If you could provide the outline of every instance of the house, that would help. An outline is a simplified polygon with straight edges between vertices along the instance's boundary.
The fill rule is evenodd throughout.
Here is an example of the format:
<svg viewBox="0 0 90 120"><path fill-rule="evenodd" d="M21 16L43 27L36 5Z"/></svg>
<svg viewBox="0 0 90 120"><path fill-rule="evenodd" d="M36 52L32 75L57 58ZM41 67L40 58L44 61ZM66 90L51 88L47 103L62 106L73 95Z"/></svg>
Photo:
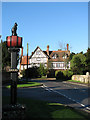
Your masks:
<svg viewBox="0 0 90 120"><path fill-rule="evenodd" d="M20 71L26 69L27 69L27 56L23 56L23 46L21 49L21 54L20 67ZM30 65L29 60L30 56L28 56L28 67L30 67Z"/></svg>
<svg viewBox="0 0 90 120"><path fill-rule="evenodd" d="M49 45L47 45L47 47L46 51L42 51L40 47L38 45L37 48L33 51L35 52L32 52L31 56L28 56L28 68L30 68L34 66L35 66L39 67L41 63L45 65L43 66L50 68L48 69L61 70L69 69L70 67L70 62L67 62L68 59L70 54L69 48L69 44L67 44L67 50L61 51L63 50L51 51L49 49ZM23 56L23 49L22 47L21 56L20 70L27 69L27 56Z"/></svg>

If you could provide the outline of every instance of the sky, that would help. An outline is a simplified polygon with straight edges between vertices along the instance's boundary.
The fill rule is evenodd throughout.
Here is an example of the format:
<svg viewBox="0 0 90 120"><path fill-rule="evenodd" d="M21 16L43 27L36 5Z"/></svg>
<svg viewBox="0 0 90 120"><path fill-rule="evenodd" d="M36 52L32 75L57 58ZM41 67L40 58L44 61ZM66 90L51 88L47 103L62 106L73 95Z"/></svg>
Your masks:
<svg viewBox="0 0 90 120"><path fill-rule="evenodd" d="M27 42L29 45L29 54L30 56L32 51L33 52L36 48L38 45L42 50L46 50L48 45L50 46L50 50L56 50L60 49L60 44L65 45L68 43L70 47L69 47L71 52L79 53L79 52L83 51L84 53L87 51L88 47L88 2L3 2L2 5L2 37L3 41L6 41L6 36L10 36L11 34L11 29L16 21L18 25L18 27L17 32L18 36L23 37L23 41L24 53L25 56L27 53Z"/></svg>

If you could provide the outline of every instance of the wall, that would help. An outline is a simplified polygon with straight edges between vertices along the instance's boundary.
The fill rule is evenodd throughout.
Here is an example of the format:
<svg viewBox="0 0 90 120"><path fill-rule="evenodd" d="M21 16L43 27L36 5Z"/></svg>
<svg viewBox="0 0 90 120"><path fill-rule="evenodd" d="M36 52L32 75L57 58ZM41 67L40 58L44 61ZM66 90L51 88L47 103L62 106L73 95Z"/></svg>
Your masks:
<svg viewBox="0 0 90 120"><path fill-rule="evenodd" d="M87 71L86 75L74 75L72 76L72 80L80 81L86 83L90 83L90 76L88 72Z"/></svg>

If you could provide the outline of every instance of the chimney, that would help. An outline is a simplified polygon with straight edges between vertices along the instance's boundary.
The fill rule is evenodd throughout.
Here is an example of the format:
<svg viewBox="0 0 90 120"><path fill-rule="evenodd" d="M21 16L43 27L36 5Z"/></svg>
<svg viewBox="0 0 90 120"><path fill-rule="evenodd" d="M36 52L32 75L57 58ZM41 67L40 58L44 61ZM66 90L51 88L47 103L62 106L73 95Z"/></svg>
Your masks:
<svg viewBox="0 0 90 120"><path fill-rule="evenodd" d="M69 49L69 44L67 44L67 52Z"/></svg>
<svg viewBox="0 0 90 120"><path fill-rule="evenodd" d="M23 46L21 49L21 56L23 56Z"/></svg>
<svg viewBox="0 0 90 120"><path fill-rule="evenodd" d="M46 50L48 57L49 55L49 45L47 45L47 50Z"/></svg>

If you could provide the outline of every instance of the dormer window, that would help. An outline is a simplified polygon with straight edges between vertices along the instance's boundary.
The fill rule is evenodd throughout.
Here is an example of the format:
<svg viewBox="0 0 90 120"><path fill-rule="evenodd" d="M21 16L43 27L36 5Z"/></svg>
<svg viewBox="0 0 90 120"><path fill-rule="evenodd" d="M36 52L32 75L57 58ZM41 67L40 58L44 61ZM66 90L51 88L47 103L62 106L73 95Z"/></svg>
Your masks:
<svg viewBox="0 0 90 120"><path fill-rule="evenodd" d="M65 54L63 57L63 59L66 59L68 56L68 54Z"/></svg>
<svg viewBox="0 0 90 120"><path fill-rule="evenodd" d="M66 54L64 57L63 55L63 59L66 59L67 58Z"/></svg>
<svg viewBox="0 0 90 120"><path fill-rule="evenodd" d="M55 59L59 56L56 54L55 54L51 57L54 59Z"/></svg>

